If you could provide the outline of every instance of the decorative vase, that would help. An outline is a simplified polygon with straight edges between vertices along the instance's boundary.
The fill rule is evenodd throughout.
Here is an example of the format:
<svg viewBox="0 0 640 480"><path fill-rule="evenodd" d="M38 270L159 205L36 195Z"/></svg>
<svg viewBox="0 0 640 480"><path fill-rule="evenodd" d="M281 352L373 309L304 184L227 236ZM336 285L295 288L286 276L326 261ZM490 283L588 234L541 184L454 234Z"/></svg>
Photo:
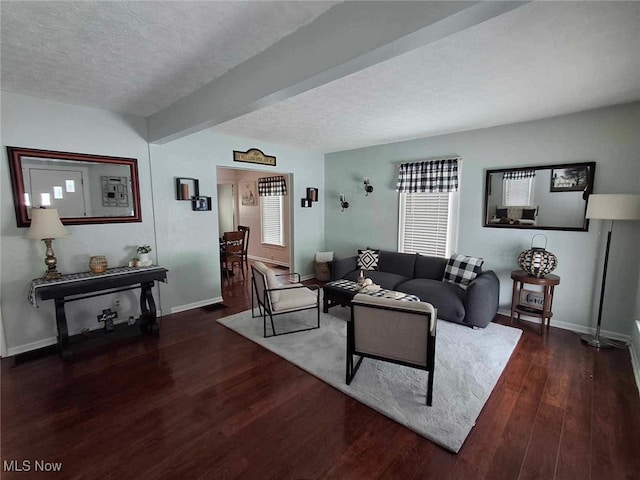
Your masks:
<svg viewBox="0 0 640 480"><path fill-rule="evenodd" d="M90 257L89 266L91 272L96 274L105 272L108 266L108 263L105 255L99 255Z"/></svg>
<svg viewBox="0 0 640 480"><path fill-rule="evenodd" d="M536 277L541 278L550 273L557 267L558 261L557 257L553 253L546 251L547 237L542 234L537 234L532 237L531 245L531 249L521 252L518 257L517 261L520 268L527 273ZM534 239L538 236L542 236L545 240L544 247L533 247Z"/></svg>

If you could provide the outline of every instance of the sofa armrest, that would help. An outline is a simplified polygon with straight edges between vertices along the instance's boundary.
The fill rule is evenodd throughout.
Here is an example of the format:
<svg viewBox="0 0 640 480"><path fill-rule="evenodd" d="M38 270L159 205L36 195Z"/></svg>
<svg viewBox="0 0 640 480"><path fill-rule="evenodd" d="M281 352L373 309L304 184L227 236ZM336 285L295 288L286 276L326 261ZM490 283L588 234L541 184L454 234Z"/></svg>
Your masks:
<svg viewBox="0 0 640 480"><path fill-rule="evenodd" d="M331 279L334 280L341 279L347 274L352 271L357 269L357 256L350 257L334 260L331 271Z"/></svg>
<svg viewBox="0 0 640 480"><path fill-rule="evenodd" d="M498 277L493 271L489 270L484 272L473 280L466 289L464 301L465 307L465 314L464 323L468 325L484 328L492 321L498 311L500 286Z"/></svg>

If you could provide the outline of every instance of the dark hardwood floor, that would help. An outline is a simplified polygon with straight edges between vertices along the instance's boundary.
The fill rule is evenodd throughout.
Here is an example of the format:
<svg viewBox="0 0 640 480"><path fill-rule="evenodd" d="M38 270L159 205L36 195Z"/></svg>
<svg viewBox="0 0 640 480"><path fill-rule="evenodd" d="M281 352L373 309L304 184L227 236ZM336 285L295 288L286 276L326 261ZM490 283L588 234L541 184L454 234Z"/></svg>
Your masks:
<svg viewBox="0 0 640 480"><path fill-rule="evenodd" d="M161 318L160 338L141 338L88 354L67 365L54 355L17 365L10 358L1 361L1 441L3 466L10 460L29 461L30 473L3 472L2 478L129 479L183 478L312 479L558 479L640 479L640 401L627 350L597 351L581 344L577 335L552 327L544 338L538 334L539 325L522 323L523 337L459 455L452 454L336 390L266 350L218 324L215 319L248 309L250 302L248 283L237 274L230 282L224 281L224 309L197 309ZM62 462L62 473L35 473L35 461Z"/></svg>

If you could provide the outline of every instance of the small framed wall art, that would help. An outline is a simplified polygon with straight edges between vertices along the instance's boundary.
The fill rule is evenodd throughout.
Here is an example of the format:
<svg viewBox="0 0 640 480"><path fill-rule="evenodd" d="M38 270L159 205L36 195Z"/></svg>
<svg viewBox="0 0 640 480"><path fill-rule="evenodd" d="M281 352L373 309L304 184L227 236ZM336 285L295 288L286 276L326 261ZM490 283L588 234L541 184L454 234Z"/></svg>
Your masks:
<svg viewBox="0 0 640 480"><path fill-rule="evenodd" d="M176 200L190 200L194 197L199 197L199 183L198 179L192 178L180 177L175 178L176 186Z"/></svg>
<svg viewBox="0 0 640 480"><path fill-rule="evenodd" d="M306 198L312 202L317 202L318 200L318 188L312 187L308 187L306 190L307 194Z"/></svg>
<svg viewBox="0 0 640 480"><path fill-rule="evenodd" d="M191 199L192 205L192 210L197 211L211 211L211 196L195 196Z"/></svg>

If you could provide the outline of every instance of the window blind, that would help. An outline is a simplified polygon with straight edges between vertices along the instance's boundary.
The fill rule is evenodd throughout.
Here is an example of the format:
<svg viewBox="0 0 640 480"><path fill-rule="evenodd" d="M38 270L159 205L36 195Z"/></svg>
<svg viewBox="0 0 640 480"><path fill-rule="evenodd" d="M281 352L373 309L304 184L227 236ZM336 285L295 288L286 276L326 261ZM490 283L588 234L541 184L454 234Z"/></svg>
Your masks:
<svg viewBox="0 0 640 480"><path fill-rule="evenodd" d="M407 193L401 194L400 229L400 251L406 253L417 253L443 257L447 257L448 229L450 193Z"/></svg>
<svg viewBox="0 0 640 480"><path fill-rule="evenodd" d="M262 238L262 243L275 245L284 246L283 237L283 219L282 196L261 196L261 216Z"/></svg>
<svg viewBox="0 0 640 480"><path fill-rule="evenodd" d="M503 197L504 206L525 206L531 204L531 191L532 177L527 178L509 179L503 179L504 185L504 199Z"/></svg>

